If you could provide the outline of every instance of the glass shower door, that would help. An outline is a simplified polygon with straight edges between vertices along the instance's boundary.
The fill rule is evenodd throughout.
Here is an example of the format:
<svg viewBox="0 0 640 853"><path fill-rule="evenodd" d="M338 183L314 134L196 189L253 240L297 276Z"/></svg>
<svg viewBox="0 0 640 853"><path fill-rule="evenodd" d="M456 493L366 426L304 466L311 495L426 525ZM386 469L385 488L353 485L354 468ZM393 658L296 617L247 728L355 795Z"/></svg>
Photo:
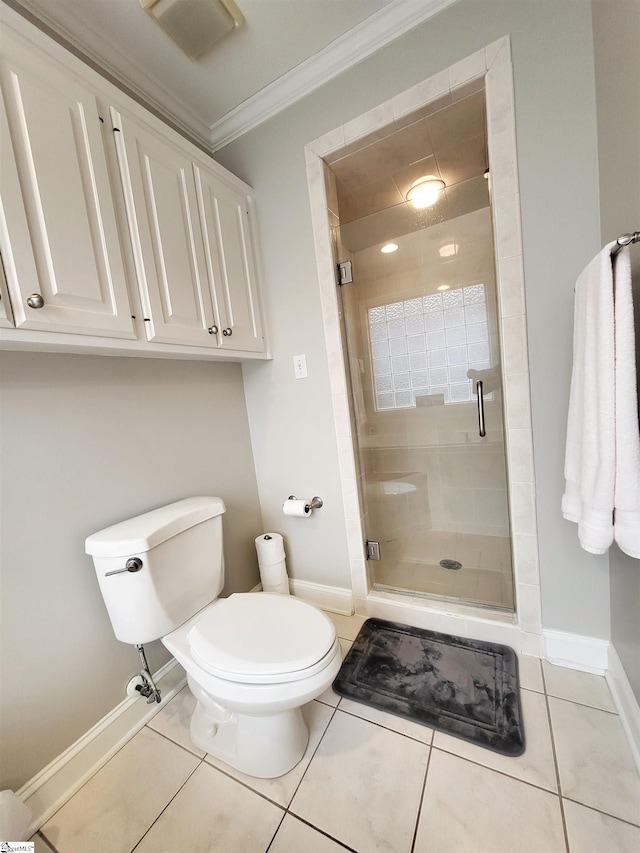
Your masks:
<svg viewBox="0 0 640 853"><path fill-rule="evenodd" d="M342 290L367 536L370 543L375 588L513 609L513 587L508 509L497 306L490 210L486 208L394 239L397 251L382 254L380 244L352 253L354 281Z"/></svg>

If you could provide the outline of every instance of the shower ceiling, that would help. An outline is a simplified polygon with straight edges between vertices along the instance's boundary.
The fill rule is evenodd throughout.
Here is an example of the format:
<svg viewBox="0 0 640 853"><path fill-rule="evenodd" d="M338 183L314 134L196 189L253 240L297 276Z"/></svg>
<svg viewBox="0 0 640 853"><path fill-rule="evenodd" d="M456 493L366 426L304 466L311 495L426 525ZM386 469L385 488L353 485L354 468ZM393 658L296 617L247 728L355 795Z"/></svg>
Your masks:
<svg viewBox="0 0 640 853"><path fill-rule="evenodd" d="M338 152L336 159L328 158L328 162L336 177L342 243L354 251L454 218L489 205L488 183L483 176L488 164L486 136L486 120L483 81L479 80L436 102L405 120L402 128L397 125L386 135L374 134ZM406 193L414 181L425 175L432 175L443 180L446 186L435 206L418 211L405 201Z"/></svg>

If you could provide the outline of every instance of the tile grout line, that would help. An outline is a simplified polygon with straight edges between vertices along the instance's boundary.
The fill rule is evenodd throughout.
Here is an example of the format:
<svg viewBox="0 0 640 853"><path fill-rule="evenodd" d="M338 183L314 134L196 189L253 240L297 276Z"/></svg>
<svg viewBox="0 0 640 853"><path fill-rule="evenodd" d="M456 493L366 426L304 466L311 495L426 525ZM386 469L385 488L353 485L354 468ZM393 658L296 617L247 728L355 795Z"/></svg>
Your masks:
<svg viewBox="0 0 640 853"><path fill-rule="evenodd" d="M74 798L103 770L107 767L114 758L143 730L150 727L146 723L125 740L107 761L102 764L84 781L80 787L59 806L35 832L40 834L51 847L51 843L43 831L43 827L51 820ZM171 740L170 742L184 750L185 748ZM152 729L155 734L161 734ZM56 848L55 853L59 853Z"/></svg>
<svg viewBox="0 0 640 853"><path fill-rule="evenodd" d="M424 728L431 731L431 737L428 744L419 739L378 722L372 721L365 717L359 715L354 712L342 708L339 703L335 710L339 710L348 715L364 721L388 731L423 745L431 746L432 744L435 731L432 727L424 725ZM413 722L417 725L423 725L407 718L407 722ZM406 719L403 717L398 716L398 719ZM374 706L366 706L370 708Z"/></svg>
<svg viewBox="0 0 640 853"><path fill-rule="evenodd" d="M547 716L549 727L551 744L557 783L560 812L567 853L570 853L570 848L563 799L562 787L561 782L553 726L545 677L544 666L540 666L544 690L545 703L547 710Z"/></svg>
<svg viewBox="0 0 640 853"><path fill-rule="evenodd" d="M429 745L429 752L419 801L410 851L414 853L415 846L417 839L418 830L420 822L421 814L424 803L424 798L426 790L427 779L432 755L434 734L432 730L431 742Z"/></svg>
<svg viewBox="0 0 640 853"><path fill-rule="evenodd" d="M615 717L619 717L618 711L612 711L592 705L586 704L585 702L581 702L552 694L547 694L545 690L545 694L549 697L562 702L566 702L593 710L603 712Z"/></svg>
<svg viewBox="0 0 640 853"><path fill-rule="evenodd" d="M309 761L298 783L285 808L288 813L289 811L290 807L297 793L316 754L337 712L337 705L333 710L333 711L325 727Z"/></svg>
<svg viewBox="0 0 640 853"><path fill-rule="evenodd" d="M604 811L602 809L591 806L577 800L571 797L564 797L565 800L602 815L625 824L634 828L640 829L640 822L636 823Z"/></svg>
<svg viewBox="0 0 640 853"><path fill-rule="evenodd" d="M286 811L284 811L280 820L276 828L270 841L265 849L265 853L269 853L268 852L272 845L283 823L286 816Z"/></svg>
<svg viewBox="0 0 640 853"><path fill-rule="evenodd" d="M205 755L201 756L194 752L183 744L179 743L168 735L155 729L147 724L145 727L149 728L156 734L162 737L174 745L180 748L187 753L200 760L204 760Z"/></svg>
<svg viewBox="0 0 640 853"><path fill-rule="evenodd" d="M204 759L200 759L198 763L191 773L187 777L167 803L138 840L131 849L129 853L134 853L135 850L164 813L169 807L188 782L199 768L204 763Z"/></svg>
<svg viewBox="0 0 640 853"><path fill-rule="evenodd" d="M433 745L432 749L445 753L461 760L498 774L512 780L528 786L553 796L558 796L558 792L549 789L529 781L513 775L503 770L499 770L481 762L467 757L451 751L440 746Z"/></svg>
<svg viewBox="0 0 640 853"><path fill-rule="evenodd" d="M39 830L37 830L32 837L35 838L35 836L40 836L41 839L51 851L53 853L59 853L58 849L53 843L49 841L43 833Z"/></svg>
<svg viewBox="0 0 640 853"><path fill-rule="evenodd" d="M344 849L350 851L350 853L360 853L357 849L351 847L344 842L331 835L326 831L311 823L306 819L297 814L286 809L286 814L299 821L340 846Z"/></svg>

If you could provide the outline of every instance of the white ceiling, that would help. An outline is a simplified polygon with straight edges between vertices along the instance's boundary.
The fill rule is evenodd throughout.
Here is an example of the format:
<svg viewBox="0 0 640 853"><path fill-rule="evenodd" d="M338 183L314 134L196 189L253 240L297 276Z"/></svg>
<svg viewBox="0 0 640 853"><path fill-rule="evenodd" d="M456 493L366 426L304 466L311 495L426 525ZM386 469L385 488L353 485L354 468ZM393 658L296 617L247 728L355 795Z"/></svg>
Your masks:
<svg viewBox="0 0 640 853"><path fill-rule="evenodd" d="M191 61L141 8L139 0L3 0L8 5L35 18L149 104L213 150L222 146L422 21L456 0L237 0L246 20L245 25L221 40L212 50L198 61Z"/></svg>

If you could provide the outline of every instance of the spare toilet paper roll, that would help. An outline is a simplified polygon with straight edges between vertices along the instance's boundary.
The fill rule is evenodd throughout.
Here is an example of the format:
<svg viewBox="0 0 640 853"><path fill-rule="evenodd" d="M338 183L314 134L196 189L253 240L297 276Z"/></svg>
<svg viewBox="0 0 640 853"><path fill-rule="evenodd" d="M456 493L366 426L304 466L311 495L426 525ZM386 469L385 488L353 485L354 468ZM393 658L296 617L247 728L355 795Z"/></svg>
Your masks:
<svg viewBox="0 0 640 853"><path fill-rule="evenodd" d="M274 565L285 559L285 554L282 534L275 533L266 533L256 538L255 541L259 565L262 566Z"/></svg>
<svg viewBox="0 0 640 853"><path fill-rule="evenodd" d="M280 534L270 533L255 538L261 583L264 592L283 594L289 594L289 585L284 552L283 538Z"/></svg>
<svg viewBox="0 0 640 853"><path fill-rule="evenodd" d="M301 517L308 517L312 511L310 504L311 504L311 499L292 499L290 498L285 501L283 505L283 513L288 516Z"/></svg>
<svg viewBox="0 0 640 853"><path fill-rule="evenodd" d="M259 568L262 587L264 592L276 592L282 594L289 594L289 582L284 559L280 563L268 566L261 566Z"/></svg>

